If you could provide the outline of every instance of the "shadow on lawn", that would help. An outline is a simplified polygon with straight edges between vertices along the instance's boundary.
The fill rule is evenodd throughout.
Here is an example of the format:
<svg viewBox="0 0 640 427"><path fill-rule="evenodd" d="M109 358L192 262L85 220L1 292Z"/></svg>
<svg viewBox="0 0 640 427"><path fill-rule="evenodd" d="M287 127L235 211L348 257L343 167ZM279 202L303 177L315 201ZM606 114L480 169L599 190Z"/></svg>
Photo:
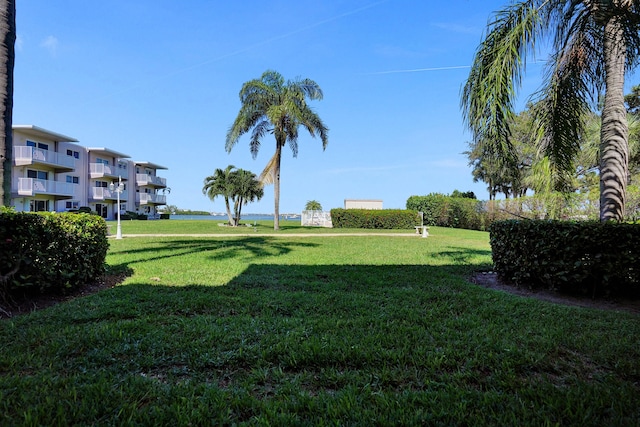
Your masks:
<svg viewBox="0 0 640 427"><path fill-rule="evenodd" d="M241 251L246 259L248 253L250 257L258 258L268 256L277 256L287 254L297 247L315 247L319 244L291 241L268 237L259 237L237 238L231 236L221 239L195 239L187 238L183 239L173 238L169 240L158 240L143 248L114 251L110 254L117 255L121 254L138 255L138 259L128 262L127 265L148 261L165 259L187 255L194 253L211 252L212 260L231 259L237 257Z"/></svg>
<svg viewBox="0 0 640 427"><path fill-rule="evenodd" d="M224 317L241 315L252 316L304 317L310 315L366 315L371 311L381 310L394 299L394 304L409 305L418 302L427 306L446 299L450 305L464 307L467 303L465 290L475 286L462 279L469 268L457 265L432 266L426 265L295 265L251 264L240 274L222 286L208 286L204 283L184 286L170 286L142 282L107 289L94 296L98 300L86 300L87 306L100 307L90 313L78 307L70 310L73 322L130 320L150 316L204 316Z"/></svg>

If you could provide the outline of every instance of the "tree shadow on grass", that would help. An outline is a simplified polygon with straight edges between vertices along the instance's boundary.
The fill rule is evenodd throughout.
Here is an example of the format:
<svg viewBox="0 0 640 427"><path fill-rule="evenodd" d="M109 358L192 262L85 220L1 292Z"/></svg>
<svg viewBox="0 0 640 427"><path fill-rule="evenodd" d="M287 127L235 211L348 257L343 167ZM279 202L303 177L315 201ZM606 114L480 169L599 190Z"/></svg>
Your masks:
<svg viewBox="0 0 640 427"><path fill-rule="evenodd" d="M134 249L127 249L109 252L113 255L121 255L125 254L130 258L137 257L126 263L128 265L143 262L166 259L197 253L210 252L212 260L234 259L242 252L245 260L247 256L255 258L284 255L290 253L293 249L303 247L315 247L319 244L294 241L268 237L252 237L238 238L230 237L212 239L208 238L195 239L191 238L172 238L168 240L153 240L147 247Z"/></svg>

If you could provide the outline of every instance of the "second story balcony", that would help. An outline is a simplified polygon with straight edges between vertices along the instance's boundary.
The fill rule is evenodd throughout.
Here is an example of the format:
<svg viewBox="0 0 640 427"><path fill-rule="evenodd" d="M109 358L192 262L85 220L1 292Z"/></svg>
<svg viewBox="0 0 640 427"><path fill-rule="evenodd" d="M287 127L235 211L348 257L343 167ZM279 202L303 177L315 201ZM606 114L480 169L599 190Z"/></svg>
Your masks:
<svg viewBox="0 0 640 427"><path fill-rule="evenodd" d="M156 176L148 174L136 174L136 184L139 186L149 186L157 188L166 188L166 178L163 178Z"/></svg>
<svg viewBox="0 0 640 427"><path fill-rule="evenodd" d="M14 146L14 165L19 166L34 165L38 164L50 166L57 172L55 173L73 171L75 168L75 158L52 151L30 146Z"/></svg>
<svg viewBox="0 0 640 427"><path fill-rule="evenodd" d="M141 205L152 205L150 204L158 205L162 205L166 204L166 195L160 195L148 193L138 193L136 199L137 202Z"/></svg>
<svg viewBox="0 0 640 427"><path fill-rule="evenodd" d="M91 200L117 200L118 196L116 191L105 187L91 187L89 196ZM128 195L126 190L120 194L120 201L126 201Z"/></svg>
<svg viewBox="0 0 640 427"><path fill-rule="evenodd" d="M64 182L49 180L41 180L33 178L18 178L18 195L22 196L49 195L56 196L60 198L72 198L74 195L74 184Z"/></svg>
<svg viewBox="0 0 640 427"><path fill-rule="evenodd" d="M94 179L97 178L105 178L103 177L112 178L118 178L118 173L122 173L117 166L113 166L101 163L89 163L89 169L90 177Z"/></svg>

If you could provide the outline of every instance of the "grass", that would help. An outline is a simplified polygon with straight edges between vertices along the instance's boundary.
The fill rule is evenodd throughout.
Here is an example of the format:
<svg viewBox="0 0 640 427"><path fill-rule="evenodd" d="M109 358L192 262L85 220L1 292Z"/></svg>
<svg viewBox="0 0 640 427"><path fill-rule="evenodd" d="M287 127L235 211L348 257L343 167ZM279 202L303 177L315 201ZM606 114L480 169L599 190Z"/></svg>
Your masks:
<svg viewBox="0 0 640 427"><path fill-rule="evenodd" d="M640 317L635 314L562 306L477 287L465 279L474 270L491 266L487 233L435 228L430 238L386 236L290 237L283 236L149 237L112 240L107 262L112 272L129 272L129 277L118 287L0 323L0 425L567 425L638 425L640 414Z"/></svg>
<svg viewBox="0 0 640 427"><path fill-rule="evenodd" d="M227 223L226 219L212 220L158 220L150 221L128 220L121 222L123 235L132 234L175 234L179 233L188 234L271 234L293 234L304 233L323 234L328 233L332 234L339 233L343 234L356 232L361 233L365 231L379 234L394 233L403 233L410 234L416 230L382 230L338 229L319 227L304 227L300 224L300 220L280 220L280 230L276 231L273 228L273 221L266 220L250 221L241 221L241 227L225 227L218 225ZM115 234L116 228L116 221L107 222L111 227L111 234Z"/></svg>

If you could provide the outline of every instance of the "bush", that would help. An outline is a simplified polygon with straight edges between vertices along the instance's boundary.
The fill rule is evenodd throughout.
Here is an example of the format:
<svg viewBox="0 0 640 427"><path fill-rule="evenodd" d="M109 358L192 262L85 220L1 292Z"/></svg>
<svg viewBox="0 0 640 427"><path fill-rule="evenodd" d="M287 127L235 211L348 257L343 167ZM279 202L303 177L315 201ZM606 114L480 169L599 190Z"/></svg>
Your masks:
<svg viewBox="0 0 640 427"><path fill-rule="evenodd" d="M426 196L411 196L407 201L406 205L407 209L423 212L423 216L425 225L481 230L486 229L486 223L485 214L483 208L483 203L471 198L463 197L452 197L437 193L432 193Z"/></svg>
<svg viewBox="0 0 640 427"><path fill-rule="evenodd" d="M49 290L62 291L80 286L93 281L104 272L105 262L108 247L106 222L99 216L80 213L29 213L1 212L0 219L0 298L5 300L8 293L19 288L27 290Z"/></svg>
<svg viewBox="0 0 640 427"><path fill-rule="evenodd" d="M383 210L345 209L337 208L331 210L331 217L333 228L353 228L376 229L410 229L421 223L417 212L409 210L390 210L392 209Z"/></svg>
<svg viewBox="0 0 640 427"><path fill-rule="evenodd" d="M508 220L493 223L490 230L490 240L495 271L504 279L533 288L544 288L582 294L614 296L640 296L640 225L615 223L533 220Z"/></svg>

